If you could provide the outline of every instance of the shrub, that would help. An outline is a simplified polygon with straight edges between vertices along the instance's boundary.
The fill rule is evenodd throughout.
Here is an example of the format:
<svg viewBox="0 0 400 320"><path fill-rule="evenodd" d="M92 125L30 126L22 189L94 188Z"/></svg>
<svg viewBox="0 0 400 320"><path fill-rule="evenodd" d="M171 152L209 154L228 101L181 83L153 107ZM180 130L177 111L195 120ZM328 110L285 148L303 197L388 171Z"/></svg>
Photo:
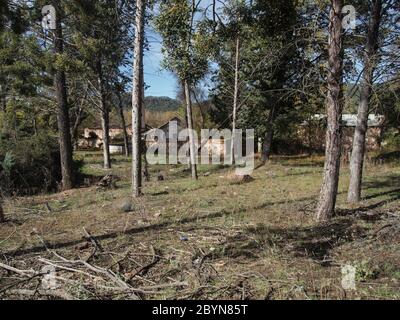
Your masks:
<svg viewBox="0 0 400 320"><path fill-rule="evenodd" d="M14 142L0 138L0 188L5 195L30 195L45 192L56 191L61 180L61 164L59 152L59 146L57 138L44 133L33 137L21 139L17 142ZM77 173L82 163L78 162L74 166Z"/></svg>
<svg viewBox="0 0 400 320"><path fill-rule="evenodd" d="M387 133L384 138L385 143L385 147L392 150L396 150L400 149L400 134L399 132L395 132L391 131Z"/></svg>

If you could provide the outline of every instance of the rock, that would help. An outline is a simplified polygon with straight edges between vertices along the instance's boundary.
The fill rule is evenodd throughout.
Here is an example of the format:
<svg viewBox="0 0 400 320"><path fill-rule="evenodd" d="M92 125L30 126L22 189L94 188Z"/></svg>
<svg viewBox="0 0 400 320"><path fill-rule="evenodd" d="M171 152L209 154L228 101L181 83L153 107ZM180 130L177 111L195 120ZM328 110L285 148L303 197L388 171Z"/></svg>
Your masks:
<svg viewBox="0 0 400 320"><path fill-rule="evenodd" d="M227 178L231 185L232 184L242 184L249 183L255 180L254 178L249 175L238 175L234 173L228 175Z"/></svg>
<svg viewBox="0 0 400 320"><path fill-rule="evenodd" d="M116 206L119 212L124 213L128 213L134 211L134 206L131 200L129 199L125 199L116 204L118 205Z"/></svg>

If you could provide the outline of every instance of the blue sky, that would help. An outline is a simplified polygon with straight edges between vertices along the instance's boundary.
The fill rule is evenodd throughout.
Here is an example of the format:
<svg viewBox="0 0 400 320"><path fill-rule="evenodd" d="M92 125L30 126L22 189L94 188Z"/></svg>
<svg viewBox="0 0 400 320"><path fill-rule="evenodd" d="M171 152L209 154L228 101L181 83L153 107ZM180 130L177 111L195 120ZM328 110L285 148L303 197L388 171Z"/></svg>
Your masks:
<svg viewBox="0 0 400 320"><path fill-rule="evenodd" d="M150 87L146 91L146 96L165 96L173 98L176 98L177 82L173 75L169 72L161 68L162 55L161 50L162 43L161 42L161 37L157 34L153 32L149 31L147 36L149 44L149 50L146 50L144 57L144 70L145 84Z"/></svg>
<svg viewBox="0 0 400 320"><path fill-rule="evenodd" d="M144 72L145 82L147 86L151 86L145 92L146 96L165 96L173 98L176 98L177 85L177 81L171 73L161 69L162 53L161 54L162 40L160 35L155 32L151 25L146 26L146 35L150 48L144 54ZM203 0L201 7L206 8L212 3L211 0ZM219 8L221 4L217 3L217 8Z"/></svg>

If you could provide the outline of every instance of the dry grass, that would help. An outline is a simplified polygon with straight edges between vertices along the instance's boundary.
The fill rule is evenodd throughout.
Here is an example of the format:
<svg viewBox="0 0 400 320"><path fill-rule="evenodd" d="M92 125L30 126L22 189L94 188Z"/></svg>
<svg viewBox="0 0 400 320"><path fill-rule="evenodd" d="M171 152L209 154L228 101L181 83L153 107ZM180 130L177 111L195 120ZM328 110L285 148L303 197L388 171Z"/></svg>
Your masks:
<svg viewBox="0 0 400 320"><path fill-rule="evenodd" d="M321 181L323 159L304 157L275 158L268 166L260 168L254 174L255 181L242 185L230 185L226 178L232 169L220 167L200 167L200 181L192 182L184 167L152 167L152 179L145 187L145 196L135 203L135 212L123 213L118 209L120 201L129 197L130 162L121 157L115 157L113 173L123 178L116 190L98 191L93 187L58 194L8 200L5 205L7 223L0 226L0 239L1 261L18 268L40 271L43 265L38 258L55 259L55 252L69 259L90 259L92 264L110 270L133 288L148 288L138 293L141 299L185 299L191 298L206 299L400 299L400 229L399 225L400 167L395 165L367 166L364 188L364 201L356 207L350 207L345 203L348 172L344 168L341 178L337 215L330 223L320 225L314 224L313 215ZM68 278L62 289L71 297L81 299L105 299L132 298L127 292L119 293L77 273L59 270L58 274ZM357 291L344 291L341 286L341 266L349 264L357 267ZM14 298L11 290L1 290L14 283L15 274L0 269L0 290L3 298ZM101 159L92 154L85 168L86 173L101 175L107 173L100 168ZM12 288L31 289L40 285L40 277L17 284ZM83 227L91 233L104 251L93 252L94 245L84 238ZM156 178L161 172L167 180L159 182ZM211 174L204 177L205 171Z"/></svg>

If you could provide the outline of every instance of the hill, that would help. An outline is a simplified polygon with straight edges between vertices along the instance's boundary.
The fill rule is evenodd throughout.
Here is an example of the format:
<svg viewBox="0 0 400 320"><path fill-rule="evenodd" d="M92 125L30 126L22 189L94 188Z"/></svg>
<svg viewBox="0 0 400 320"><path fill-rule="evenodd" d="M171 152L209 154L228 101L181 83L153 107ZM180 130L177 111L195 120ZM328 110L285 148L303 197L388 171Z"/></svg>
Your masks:
<svg viewBox="0 0 400 320"><path fill-rule="evenodd" d="M159 97L149 96L145 98L145 108L146 110L155 111L175 111L179 108L180 104L178 100L167 97Z"/></svg>
<svg viewBox="0 0 400 320"><path fill-rule="evenodd" d="M180 104L178 100L167 97L165 97L147 96L149 97L145 97L145 110L160 112L175 111L179 108ZM130 93L127 93L123 94L123 101L124 109L129 110L131 109L131 95Z"/></svg>

